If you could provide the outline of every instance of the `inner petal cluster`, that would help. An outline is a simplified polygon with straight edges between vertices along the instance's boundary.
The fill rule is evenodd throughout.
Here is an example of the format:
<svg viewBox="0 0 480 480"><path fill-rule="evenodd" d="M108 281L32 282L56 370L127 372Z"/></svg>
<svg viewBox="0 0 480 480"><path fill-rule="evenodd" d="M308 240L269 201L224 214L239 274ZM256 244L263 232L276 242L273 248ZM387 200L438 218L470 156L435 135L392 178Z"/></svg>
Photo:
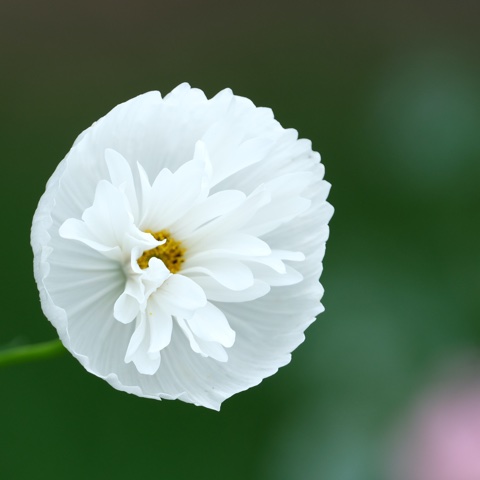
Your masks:
<svg viewBox="0 0 480 480"><path fill-rule="evenodd" d="M161 260L172 274L178 273L179 272L184 261L185 249L181 242L172 237L168 230L163 230L155 232L146 229L145 233L150 233L157 241L161 241L165 240L165 242L152 249L144 251L142 255L137 260L139 267L144 270L149 267L149 262L151 258L157 258Z"/></svg>
<svg viewBox="0 0 480 480"><path fill-rule="evenodd" d="M58 232L64 238L79 241L121 266L125 279L125 288L113 305L113 317L122 324L130 324L132 333L125 355L125 363L133 362L139 373L154 375L160 366L161 351L180 339L173 338L176 323L193 352L223 363L229 359L226 350L233 346L236 336L225 314L215 302L239 303L248 302L266 295L272 287L290 285L302 281L302 275L289 264L306 258L301 252L273 249L261 237L291 218L302 213L311 203L300 196L306 182L292 173L262 184L248 195L238 190L222 190L211 194L212 168L204 142L198 141L192 159L173 172L164 167L151 182L141 164L135 170L121 154L109 148L104 152L110 180L102 179L97 186L93 205L83 212L82 219L72 218L65 221ZM272 203L289 206L277 208ZM185 194L185 185L190 186Z"/></svg>

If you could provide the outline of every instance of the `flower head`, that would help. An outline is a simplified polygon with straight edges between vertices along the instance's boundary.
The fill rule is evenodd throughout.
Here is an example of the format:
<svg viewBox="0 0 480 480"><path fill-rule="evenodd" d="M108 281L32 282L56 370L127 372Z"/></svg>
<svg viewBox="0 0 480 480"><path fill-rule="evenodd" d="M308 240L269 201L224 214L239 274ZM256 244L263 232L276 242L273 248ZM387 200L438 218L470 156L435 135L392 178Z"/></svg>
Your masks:
<svg viewBox="0 0 480 480"><path fill-rule="evenodd" d="M296 131L283 129L268 108L256 108L250 101L224 90L208 101L203 92L183 84L162 99L159 92L149 92L120 105L82 133L50 179L34 217L32 232L36 279L44 312L57 330L63 343L87 370L104 379L118 389L146 397L175 399L218 409L223 399L255 385L290 361L290 353L303 341L305 329L322 310L320 276L332 207L326 201L329 189L318 153L312 151L310 141L298 140Z"/></svg>

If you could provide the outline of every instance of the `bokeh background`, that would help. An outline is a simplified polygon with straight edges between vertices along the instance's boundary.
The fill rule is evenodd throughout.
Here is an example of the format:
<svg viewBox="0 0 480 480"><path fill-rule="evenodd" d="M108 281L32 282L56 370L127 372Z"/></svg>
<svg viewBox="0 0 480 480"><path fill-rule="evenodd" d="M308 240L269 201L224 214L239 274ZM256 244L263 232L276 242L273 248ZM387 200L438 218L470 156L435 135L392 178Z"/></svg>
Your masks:
<svg viewBox="0 0 480 480"><path fill-rule="evenodd" d="M80 132L119 103L153 88L165 93L184 80L211 95L226 87L272 110L284 127L294 127L320 151L332 189L330 200L335 207L323 276L325 313L308 329L306 341L295 351L291 364L255 388L229 399L218 413L178 402L156 402L121 393L89 374L69 355L39 363L14 366L0 370L0 479L90 479L119 478L297 480L389 480L390 438L415 401L447 364L480 348L480 61L480 7L478 1L288 1L100 0L68 1L0 0L0 120L2 219L1 346L49 340L56 334L41 312L33 276L29 234L32 216L48 178Z"/></svg>

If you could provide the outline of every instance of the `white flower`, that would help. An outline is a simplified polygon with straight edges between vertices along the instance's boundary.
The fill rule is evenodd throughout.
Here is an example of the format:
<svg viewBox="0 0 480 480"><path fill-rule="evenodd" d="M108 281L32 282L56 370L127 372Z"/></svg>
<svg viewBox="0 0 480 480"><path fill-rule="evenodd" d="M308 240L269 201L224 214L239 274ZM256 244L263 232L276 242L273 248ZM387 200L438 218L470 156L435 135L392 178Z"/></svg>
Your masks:
<svg viewBox="0 0 480 480"><path fill-rule="evenodd" d="M182 84L163 99L158 92L147 93L120 105L81 134L49 180L33 220L32 235L36 277L44 313L57 330L66 348L90 371L118 389L144 397L177 399L218 410L223 400L256 384L290 361L290 353L303 341L305 329L323 309L320 302L323 291L318 281L328 233L328 222L334 210L326 201L330 185L323 180L324 170L318 153L312 151L310 141L297 139L297 131L283 129L268 108L256 108L250 101L224 90L208 101L202 91Z"/></svg>

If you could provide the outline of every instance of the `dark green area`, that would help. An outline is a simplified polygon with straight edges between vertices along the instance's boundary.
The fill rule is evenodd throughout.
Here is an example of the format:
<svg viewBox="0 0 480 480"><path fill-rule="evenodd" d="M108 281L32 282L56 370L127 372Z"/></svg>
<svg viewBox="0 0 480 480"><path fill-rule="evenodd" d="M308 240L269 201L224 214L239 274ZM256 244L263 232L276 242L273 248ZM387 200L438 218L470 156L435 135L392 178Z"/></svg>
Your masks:
<svg viewBox="0 0 480 480"><path fill-rule="evenodd" d="M0 3L0 119L3 277L0 345L40 342L55 338L54 330L42 314L33 277L29 232L33 213L49 176L80 132L119 103L153 88L166 93L183 80L203 89L210 97L225 86L263 106L270 106L284 127L294 127L320 151L332 189L330 200L335 207L323 276L325 312L308 331L306 341L294 354L292 363L260 386L229 399L218 413L177 402L155 402L118 392L85 371L70 355L0 370L0 479L80 479L129 478L263 480L381 480L388 439L396 422L435 372L464 352L477 351L480 343L480 188L480 82L478 10L477 2L317 2L305 0L268 2L174 1L35 2L29 1Z"/></svg>

